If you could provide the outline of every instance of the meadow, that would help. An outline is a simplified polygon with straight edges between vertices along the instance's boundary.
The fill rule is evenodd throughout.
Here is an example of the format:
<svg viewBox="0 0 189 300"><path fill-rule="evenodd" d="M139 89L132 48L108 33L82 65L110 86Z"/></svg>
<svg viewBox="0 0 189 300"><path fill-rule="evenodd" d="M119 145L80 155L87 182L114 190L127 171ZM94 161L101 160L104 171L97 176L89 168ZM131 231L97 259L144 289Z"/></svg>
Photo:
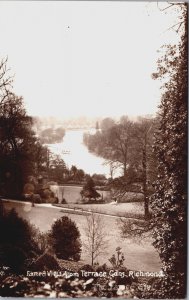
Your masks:
<svg viewBox="0 0 189 300"><path fill-rule="evenodd" d="M110 265L108 258L109 259L115 251L116 247L120 246L121 247L125 257L125 266L130 269L134 270L151 271L159 271L161 267L161 263L157 252L152 245L152 241L150 237L142 240L138 240L129 238L122 238L119 226L120 217L115 217L102 215L101 218L107 241L107 250L100 255L97 260L101 264L106 263ZM32 224L39 228L41 232L46 232L50 230L53 223L59 218L65 215L72 219L77 225L81 235L81 242L85 242L85 230L87 222L85 215L71 214L69 211L63 212L63 209L59 207L54 207L49 204L48 203L49 207L43 205L46 204L37 204L33 208L30 203L16 202L12 202L4 201L5 208L8 209L15 208L19 215L30 222ZM84 249L82 249L81 257L81 261L83 264L90 263L91 259Z"/></svg>
<svg viewBox="0 0 189 300"><path fill-rule="evenodd" d="M82 186L72 185L56 186L58 185L51 185L50 187L52 191L53 191L55 195L59 200L60 201L61 201L63 197L65 199L67 203L76 203L81 201L81 197L80 193L82 189ZM109 198L109 192L105 191L98 191L105 200Z"/></svg>
<svg viewBox="0 0 189 300"><path fill-rule="evenodd" d="M125 203L120 203L110 202L112 203L96 204L75 204L77 203L62 204L54 205L57 206L61 207L64 209L72 209L76 211L79 210L85 212L93 212L102 214L122 217L126 217L141 218L144 216L144 210L143 206L144 206L143 202Z"/></svg>
<svg viewBox="0 0 189 300"><path fill-rule="evenodd" d="M81 203L82 201L81 195L80 193L82 189L82 186L76 185L50 185L50 189L54 192L55 195L59 200L60 203L63 197L64 198L68 204L73 203ZM127 192L119 201L121 203L138 202L142 202L143 200L143 195L140 193ZM109 203L114 201L112 198L111 192L106 190L103 190L97 187L97 192L99 192L104 201Z"/></svg>

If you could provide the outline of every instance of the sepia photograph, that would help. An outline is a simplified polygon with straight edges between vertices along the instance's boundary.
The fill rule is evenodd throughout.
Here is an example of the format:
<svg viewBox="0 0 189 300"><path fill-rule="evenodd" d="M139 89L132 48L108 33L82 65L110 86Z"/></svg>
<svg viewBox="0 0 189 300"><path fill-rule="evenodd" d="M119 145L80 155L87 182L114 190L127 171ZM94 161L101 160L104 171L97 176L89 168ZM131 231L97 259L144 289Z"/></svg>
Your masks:
<svg viewBox="0 0 189 300"><path fill-rule="evenodd" d="M187 196L188 76L188 3L179 1L89 1L0 1L0 35L1 39L0 54L0 297L51 298L99 298L144 299L187 299Z"/></svg>

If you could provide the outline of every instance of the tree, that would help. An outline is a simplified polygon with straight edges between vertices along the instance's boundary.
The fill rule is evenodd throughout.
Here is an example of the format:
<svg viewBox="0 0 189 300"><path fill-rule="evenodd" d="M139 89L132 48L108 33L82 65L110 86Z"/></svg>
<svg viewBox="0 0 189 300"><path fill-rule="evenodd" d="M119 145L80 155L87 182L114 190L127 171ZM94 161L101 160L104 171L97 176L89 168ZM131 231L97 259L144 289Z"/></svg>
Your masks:
<svg viewBox="0 0 189 300"><path fill-rule="evenodd" d="M152 216L151 220L138 220L128 221L122 220L122 233L125 235L143 235L152 233L154 240L153 244L159 253L162 262L162 266L165 276L161 279L155 279L151 291L144 297L153 298L185 298L186 294L187 254L187 109L188 87L188 42L187 37L188 5L184 3L169 4L168 8L179 5L182 12L182 16L178 24L173 25L172 28L177 27L177 32L183 31L180 42L178 46L167 46L167 50L165 56L160 59L158 63L158 73L153 74L153 78L165 78L163 88L164 90L159 108L158 125L155 132L155 140L154 151L157 158L157 178L155 184L155 192L151 200Z"/></svg>
<svg viewBox="0 0 189 300"><path fill-rule="evenodd" d="M127 116L122 116L119 122L95 135L88 136L87 143L89 149L106 159L106 163L110 165L111 171L111 178L113 171L117 168L122 169L122 176L110 180L110 187L112 190L115 198L120 199L128 192L142 193L144 197L144 214L147 219L149 216L149 196L153 193L152 182L155 178L152 170L155 169L155 158L152 153L153 136L156 120L152 119L138 118L138 122L131 122Z"/></svg>
<svg viewBox="0 0 189 300"><path fill-rule="evenodd" d="M171 298L185 298L186 292L187 247L187 108L188 86L188 27L188 7L187 3L178 3L182 13L182 17L178 25L178 33L182 30L182 34L179 46L168 46L165 57L160 60L158 64L158 73L154 74L154 78L169 78L169 80L165 80L164 87L164 92L161 101L159 113L160 119L160 125L156 135L155 150L158 160L158 177L155 187L156 190L152 204L153 211L154 241L154 245L157 249L163 264L163 269L166 275L161 282L160 291L160 296Z"/></svg>
<svg viewBox="0 0 189 300"><path fill-rule="evenodd" d="M9 93L11 86L12 82L12 78L9 74L9 70L10 71L7 66L7 62L8 60L7 58L0 60L0 107L1 105L2 104L9 94Z"/></svg>
<svg viewBox="0 0 189 300"><path fill-rule="evenodd" d="M104 144L105 142L105 146L103 150L103 157L111 162L118 163L119 165L123 170L123 176L125 177L127 172L127 168L129 164L130 156L130 148L132 145L132 134L133 124L126 116L120 123L115 125L107 130L105 137Z"/></svg>
<svg viewBox="0 0 189 300"><path fill-rule="evenodd" d="M109 260L112 265L115 269L122 267L125 259L124 256L123 252L122 252L120 247L117 247L116 250L116 254L113 254Z"/></svg>
<svg viewBox="0 0 189 300"><path fill-rule="evenodd" d="M48 163L48 151L50 151L46 147L41 144L40 140L36 138L35 142L34 143L33 152L33 156L35 159L35 175L40 176L38 175L47 170L49 166Z"/></svg>
<svg viewBox="0 0 189 300"><path fill-rule="evenodd" d="M120 158L120 165L123 161L124 171L123 176L118 177L110 180L110 186L113 191L114 197L118 200L122 198L127 192L142 193L144 198L144 212L145 218L149 218L149 198L153 191L153 182L155 179L156 168L155 167L156 163L156 159L153 153L153 134L155 129L156 123L156 119L152 118L148 119L140 117L137 122L130 124L131 128L128 128L128 119L122 116L121 120L121 124L123 127L123 131L118 134L117 132L116 146L112 146L117 150L120 144L120 150L118 151L116 156ZM110 153L110 158L112 155L113 147ZM112 144L114 144L112 140ZM112 163L114 162L112 159Z"/></svg>
<svg viewBox="0 0 189 300"><path fill-rule="evenodd" d="M98 174L94 173L92 176L92 178L96 186L105 185L106 181L106 176L103 174Z"/></svg>
<svg viewBox="0 0 189 300"><path fill-rule="evenodd" d="M51 153L49 160L49 164L48 171L49 179L55 181L62 183L61 182L63 181L64 177L64 175L67 169L64 160L59 156L61 155L56 155Z"/></svg>
<svg viewBox="0 0 189 300"><path fill-rule="evenodd" d="M51 232L50 235L53 240L53 247L57 258L68 260L68 259L72 259L77 261L80 259L81 247L80 237L80 233L75 223L71 219L66 216L65 216L55 221L55 222L52 226Z"/></svg>
<svg viewBox="0 0 189 300"><path fill-rule="evenodd" d="M73 178L73 180L76 176L77 170L78 170L76 166L74 165L72 165L70 171L71 175Z"/></svg>
<svg viewBox="0 0 189 300"><path fill-rule="evenodd" d="M100 255L104 253L108 245L108 241L106 236L107 236L104 230L104 225L102 221L102 219L99 215L92 213L91 215L86 217L86 226L84 227L85 233L85 237L86 239L84 243L84 248L87 252L91 259L91 265L93 266L95 261Z"/></svg>
<svg viewBox="0 0 189 300"><path fill-rule="evenodd" d="M156 158L153 152L153 144L154 140L153 135L155 130L156 124L156 120L154 119L139 118L139 121L135 125L135 150L134 161L138 161L135 165L136 170L141 173L141 191L144 197L144 212L145 218L149 218L149 199L150 195L154 192L153 186L154 180L155 182L157 172L156 171L156 167L157 163Z"/></svg>
<svg viewBox="0 0 189 300"><path fill-rule="evenodd" d="M100 122L96 121L96 125L95 126L97 132L99 129L99 123Z"/></svg>
<svg viewBox="0 0 189 300"><path fill-rule="evenodd" d="M31 129L32 122L32 118L27 115L25 109L23 105L23 101L22 97L17 97L14 93L10 93L1 105L0 118L1 137L0 146L0 164L1 168L0 177L2 184L4 184L3 188L4 192L10 194L9 196L19 196L22 192L24 180L27 180L27 176L32 174L34 171L35 165L34 167L35 161L34 152L36 138L34 133Z"/></svg>
<svg viewBox="0 0 189 300"><path fill-rule="evenodd" d="M107 130L111 128L115 125L115 121L111 118L106 118L102 120L100 124L100 127L102 131L103 131Z"/></svg>
<svg viewBox="0 0 189 300"><path fill-rule="evenodd" d="M62 140L65 134L65 132L64 128L60 127L56 129L54 129L50 127L40 131L39 133L39 137L42 143L47 144L60 143ZM35 124L37 123L35 117Z"/></svg>
<svg viewBox="0 0 189 300"><path fill-rule="evenodd" d="M27 182L27 177L31 175L37 175L40 171L44 170L45 160L45 150L40 143L32 129L33 121L31 117L27 115L23 102L23 98L16 95L12 90L12 78L9 74L9 70L7 67L7 59L5 59L0 61L0 192L3 196L16 198L21 197L24 183Z"/></svg>
<svg viewBox="0 0 189 300"><path fill-rule="evenodd" d="M80 193L82 197L82 198L95 199L101 197L101 195L96 191L95 186L93 179L89 176L88 175L87 181Z"/></svg>
<svg viewBox="0 0 189 300"><path fill-rule="evenodd" d="M88 146L89 150L102 157L103 157L111 166L113 162L115 167L116 164L118 168L122 168L124 177L126 174L127 168L129 164L131 153L130 149L132 145L132 135L133 123L127 117L123 117L119 124L115 124L113 120L108 118L103 120L105 125L102 125L102 129L101 132L97 131L97 133L93 135L88 134L84 136L84 143Z"/></svg>
<svg viewBox="0 0 189 300"><path fill-rule="evenodd" d="M28 261L36 257L39 251L38 247L33 238L32 230L32 226L25 220L19 217L15 211L16 210L11 210L0 217L0 263L4 265L9 266L13 272L23 272L26 268Z"/></svg>
<svg viewBox="0 0 189 300"><path fill-rule="evenodd" d="M84 178L85 174L83 170L81 169L77 169L76 175L76 179L80 181L82 181Z"/></svg>

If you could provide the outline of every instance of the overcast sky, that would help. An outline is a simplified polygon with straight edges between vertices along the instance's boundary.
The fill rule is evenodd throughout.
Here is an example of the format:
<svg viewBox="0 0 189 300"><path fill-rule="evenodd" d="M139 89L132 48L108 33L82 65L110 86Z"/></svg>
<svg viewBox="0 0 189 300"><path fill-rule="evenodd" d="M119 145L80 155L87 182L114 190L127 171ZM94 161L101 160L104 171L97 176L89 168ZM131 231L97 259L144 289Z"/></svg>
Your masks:
<svg viewBox="0 0 189 300"><path fill-rule="evenodd" d="M18 2L0 1L0 35L1 39L0 58L8 56L8 64L13 75L15 73L14 88L15 93L24 97L28 114L41 116L76 117L84 115L89 117L102 116L138 115L155 113L160 96L160 83L151 79L151 73L156 70L156 62L159 55L157 51L164 43L175 43L177 34L172 30L166 30L175 23L176 14L171 9L163 12L158 9L157 2L152 3L144 2L100 2L28 1ZM165 7L166 3L160 3L161 8Z"/></svg>

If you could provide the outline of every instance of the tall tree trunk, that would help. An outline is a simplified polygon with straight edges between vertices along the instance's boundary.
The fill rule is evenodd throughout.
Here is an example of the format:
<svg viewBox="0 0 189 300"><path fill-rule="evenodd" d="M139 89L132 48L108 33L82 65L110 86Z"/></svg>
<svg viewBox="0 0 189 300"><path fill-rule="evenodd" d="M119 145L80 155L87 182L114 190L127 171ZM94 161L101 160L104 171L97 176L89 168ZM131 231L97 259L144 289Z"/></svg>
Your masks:
<svg viewBox="0 0 189 300"><path fill-rule="evenodd" d="M142 160L143 176L143 183L142 183L143 185L142 190L143 188L144 202L144 215L146 219L149 217L149 200L147 190L147 163L146 159L147 153L146 154L147 148L146 150L147 146L147 137L145 133L145 137L143 147L143 156Z"/></svg>
<svg viewBox="0 0 189 300"><path fill-rule="evenodd" d="M95 233L94 229L95 223L94 217L93 215L92 226L92 258L91 256L92 260L91 263L93 267L94 263L94 247L95 237Z"/></svg>
<svg viewBox="0 0 189 300"><path fill-rule="evenodd" d="M127 171L126 167L126 163L124 163L123 174L125 178L126 176Z"/></svg>
<svg viewBox="0 0 189 300"><path fill-rule="evenodd" d="M94 253L92 251L92 257L91 264L93 267L94 263Z"/></svg>

